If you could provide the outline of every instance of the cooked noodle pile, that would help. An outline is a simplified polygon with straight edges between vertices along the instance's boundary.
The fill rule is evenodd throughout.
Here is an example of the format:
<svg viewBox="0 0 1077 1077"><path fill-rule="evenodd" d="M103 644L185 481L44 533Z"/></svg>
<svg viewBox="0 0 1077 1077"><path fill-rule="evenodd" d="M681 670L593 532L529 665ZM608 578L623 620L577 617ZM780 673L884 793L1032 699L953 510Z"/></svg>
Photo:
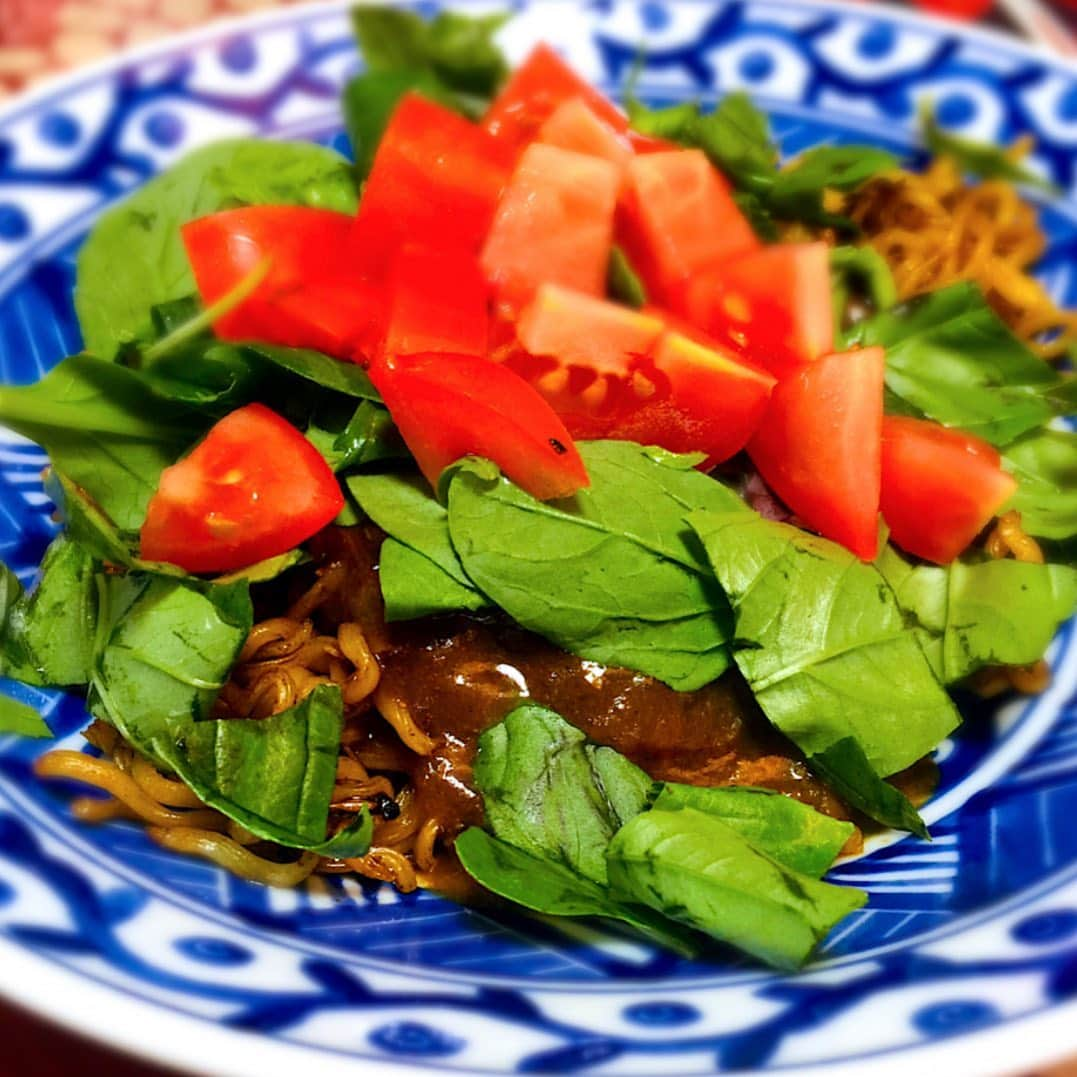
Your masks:
<svg viewBox="0 0 1077 1077"><path fill-rule="evenodd" d="M358 577L345 561L328 559L311 585L282 613L256 623L217 702L217 718L263 718L293 707L320 684L337 684L342 691L346 721L331 812L331 831L365 808L374 818L374 840L365 857L332 861L308 852L282 863L283 850L260 840L202 803L182 782L166 777L124 743L112 728L97 721L86 733L102 757L58 750L42 757L36 769L41 776L74 779L108 793L107 799L81 797L72 804L75 815L90 823L122 818L144 821L152 838L167 848L204 857L242 877L274 886L295 886L315 872L358 875L389 882L405 892L434 882L439 864L445 865L444 839L452 837L451 828L419 806L410 776L436 746L416 723L405 704L382 685L378 654L386 646L377 581L372 569ZM999 315L1045 357L1057 357L1077 336L1077 314L1060 311L1026 270L1043 252L1045 242L1032 209L1008 182L965 183L953 162L940 157L922 175L900 171L875 179L853 198L849 210L866 237L891 266L902 299L967 279L978 283ZM980 694L1043 691L1050 679L1046 662L1026 667L995 667L981 671L969 683ZM1002 515L985 542L990 557L1043 562L1037 542L1022 531L1018 512Z"/></svg>
<svg viewBox="0 0 1077 1077"><path fill-rule="evenodd" d="M1045 358L1060 358L1077 338L1077 313L1061 310L1027 269L1043 255L1046 243L1034 209L1011 183L1001 180L966 183L953 159L939 156L922 174L900 170L877 177L852 197L849 211L868 241L891 266L900 299L907 299L961 281L976 281L997 313L1012 330ZM1018 144L1011 152L1018 158L1028 151L1027 144Z"/></svg>

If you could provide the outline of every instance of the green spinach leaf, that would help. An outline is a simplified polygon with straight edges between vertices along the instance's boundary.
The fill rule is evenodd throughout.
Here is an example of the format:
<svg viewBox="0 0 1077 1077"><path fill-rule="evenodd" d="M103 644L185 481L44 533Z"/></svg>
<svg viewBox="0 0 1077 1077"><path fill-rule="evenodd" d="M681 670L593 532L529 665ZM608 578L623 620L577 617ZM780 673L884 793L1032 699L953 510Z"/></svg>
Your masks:
<svg viewBox="0 0 1077 1077"><path fill-rule="evenodd" d="M7 735L36 739L51 739L53 734L44 719L37 710L25 703L15 699L5 693L0 693L0 736Z"/></svg>
<svg viewBox="0 0 1077 1077"><path fill-rule="evenodd" d="M830 261L834 322L836 326L854 324L872 313L889 309L897 300L897 290L889 266L879 253L869 246L841 246L830 249ZM861 317L850 317L857 307L865 311Z"/></svg>
<svg viewBox="0 0 1077 1077"><path fill-rule="evenodd" d="M799 746L811 762L848 737L861 747L871 772L883 778L907 767L929 752L960 723L959 715L935 676L913 631L907 628L897 600L881 573L839 546L780 523L737 515L694 513L689 519L702 539L715 572L732 603L736 622L735 659L767 717Z"/></svg>
<svg viewBox="0 0 1077 1077"><path fill-rule="evenodd" d="M0 422L45 447L56 470L87 492L122 531L136 531L142 524L149 499L155 490L162 470L173 463L209 427L210 419L158 396L139 373L83 354L66 359L32 386L0 386Z"/></svg>
<svg viewBox="0 0 1077 1077"><path fill-rule="evenodd" d="M1077 601L1077 569L1068 566L1025 563L1007 559L968 564L958 561L944 567L911 565L888 546L877 562L903 609L915 619L924 651L943 684L953 684L986 665L1027 665L1041 658L1059 625L1073 614Z"/></svg>
<svg viewBox="0 0 1077 1077"><path fill-rule="evenodd" d="M1019 488L1007 507L1020 511L1023 527L1029 534L1048 539L1063 540L1077 535L1077 432L1070 430L1043 429L1029 434L1007 447L1003 455L1003 465L1018 480Z"/></svg>
<svg viewBox="0 0 1077 1077"><path fill-rule="evenodd" d="M368 400L362 400L356 405L354 399L336 396L316 409L306 428L306 435L324 457L331 468L338 473L379 461L394 459L407 459L409 454L392 421L387 409Z"/></svg>
<svg viewBox="0 0 1077 1077"><path fill-rule="evenodd" d="M974 434L1002 447L1048 421L1058 409L1051 393L1059 387L1059 375L1026 348L996 316L975 284L961 282L859 322L846 334L845 345L881 345L887 349L886 387L914 412Z"/></svg>
<svg viewBox="0 0 1077 1077"><path fill-rule="evenodd" d="M51 543L42 561L39 581L33 590L16 598L8 615L2 642L3 669L6 675L29 684L65 687L86 684L90 681L98 607L97 567L93 558L83 546L62 535Z"/></svg>
<svg viewBox="0 0 1077 1077"><path fill-rule="evenodd" d="M691 691L716 678L728 666L729 609L693 534L683 520L692 509L749 511L731 490L693 469L695 460L625 442L591 442L580 446L592 485L573 498L553 503L540 503L500 476L492 464L472 461L457 469L449 490L449 525L452 542L469 580L524 627L585 658L644 672L678 689Z"/></svg>
<svg viewBox="0 0 1077 1077"><path fill-rule="evenodd" d="M314 384L322 389L375 402L380 402L380 396L366 372L357 364L343 361L310 349L292 348L254 342L239 346L245 354L265 362Z"/></svg>
<svg viewBox="0 0 1077 1077"><path fill-rule="evenodd" d="M652 782L646 774L614 750L589 743L585 735L554 712L534 704L522 704L480 738L474 773L476 785L483 796L487 825L498 838L541 859L556 861L599 886L606 883L605 848L623 823L645 809Z"/></svg>
<svg viewBox="0 0 1077 1077"><path fill-rule="evenodd" d="M654 809L632 818L614 837L607 852L610 886L615 896L649 906L781 968L798 968L837 922L866 903L867 894L851 888L834 886L791 871L756 851L748 841L721 819L688 806L672 811Z"/></svg>
<svg viewBox="0 0 1077 1077"><path fill-rule="evenodd" d="M634 269L622 248L615 246L611 248L607 277L607 292L611 298L634 309L642 308L647 302L646 291L642 281Z"/></svg>
<svg viewBox="0 0 1077 1077"><path fill-rule="evenodd" d="M469 579L451 542L447 511L430 493L428 484L418 475L394 473L351 475L346 486L365 514L391 537L383 545L379 576L388 621L395 621L460 610L478 610L489 605L488 601Z"/></svg>
<svg viewBox="0 0 1077 1077"><path fill-rule="evenodd" d="M296 204L354 214L358 197L349 163L333 151L308 143L275 142L263 139L236 139L215 143L195 151L163 174L153 179L100 218L81 250L78 260L75 302L87 350L111 359L124 344L155 339L151 308L192 295L197 290L180 236L180 226L194 218L228 208L251 204Z"/></svg>
<svg viewBox="0 0 1077 1077"><path fill-rule="evenodd" d="M788 869L819 879L831 866L855 830L852 823L831 818L792 798L770 790L747 787L700 787L676 783L663 783L652 805L655 810L672 811L687 807L716 817L734 830L755 849Z"/></svg>

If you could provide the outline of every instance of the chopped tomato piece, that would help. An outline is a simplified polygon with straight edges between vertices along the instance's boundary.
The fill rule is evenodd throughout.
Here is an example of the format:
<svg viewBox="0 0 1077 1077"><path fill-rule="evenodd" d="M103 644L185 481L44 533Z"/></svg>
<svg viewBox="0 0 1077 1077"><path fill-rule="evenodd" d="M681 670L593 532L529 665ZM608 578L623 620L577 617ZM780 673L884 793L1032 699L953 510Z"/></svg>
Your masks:
<svg viewBox="0 0 1077 1077"><path fill-rule="evenodd" d="M426 478L435 488L444 469L468 455L484 456L497 464L506 476L535 497L543 500L568 496L589 484L584 464L563 422L532 387L506 367L478 357L435 355L393 358L373 364L370 373L400 432Z"/></svg>
<svg viewBox="0 0 1077 1077"><path fill-rule="evenodd" d="M843 545L864 560L872 560L877 552L880 487L880 447L883 411L884 354L882 348L874 347L828 356L809 364L776 385L766 414L747 449L767 485L811 528Z"/></svg>
<svg viewBox="0 0 1077 1077"><path fill-rule="evenodd" d="M828 245L820 242L801 244L775 244L735 257L692 277L685 286L680 303L681 312L704 331L730 345L780 378L796 371L804 362L832 353L834 340Z"/></svg>
<svg viewBox="0 0 1077 1077"><path fill-rule="evenodd" d="M617 168L606 160L536 143L526 149L501 199L481 257L482 268L502 299L513 305L527 302L541 283L553 282L593 295L603 295L612 240L614 214L620 179Z"/></svg>
<svg viewBox="0 0 1077 1077"><path fill-rule="evenodd" d="M579 98L603 121L618 132L624 132L628 125L627 117L608 99L574 72L548 45L540 43L514 72L483 118L482 125L506 147L518 152L535 138L541 126L561 103L573 98Z"/></svg>
<svg viewBox="0 0 1077 1077"><path fill-rule="evenodd" d="M692 149L652 153L635 157L627 167L624 190L618 212L617 239L643 280L652 299L681 313L679 296L690 276L723 260L757 249L760 243L733 200L729 186L700 150Z"/></svg>
<svg viewBox="0 0 1077 1077"><path fill-rule="evenodd" d="M633 150L625 137L595 114L582 98L575 97L561 104L543 124L538 133L538 142L609 160L622 173L633 155Z"/></svg>
<svg viewBox="0 0 1077 1077"><path fill-rule="evenodd" d="M884 418L882 428L882 482L881 509L894 543L910 554L944 565L961 554L1016 491L1017 481L1001 468L1000 454L989 444L961 431L946 428L934 422L890 415Z"/></svg>
<svg viewBox="0 0 1077 1077"><path fill-rule="evenodd" d="M706 347L676 332L667 332L659 341L651 358L634 362L629 384L637 399L635 408L628 409L606 436L657 445L675 452L702 452L706 455L700 466L706 470L743 449L765 415L776 379L740 362L729 354Z"/></svg>
<svg viewBox="0 0 1077 1077"><path fill-rule="evenodd" d="M384 350L388 356L438 352L486 356L488 341L488 288L475 256L459 250L438 250L409 246L402 249L396 258L389 291L389 306Z"/></svg>
<svg viewBox="0 0 1077 1077"><path fill-rule="evenodd" d="M357 220L354 257L365 273L375 279L388 272L397 249L402 243L421 241L443 248L457 248L477 254L489 228L502 189L508 177L503 152L483 129L448 109L414 94L407 94L395 110L379 144L362 196Z"/></svg>
<svg viewBox="0 0 1077 1077"><path fill-rule="evenodd" d="M312 444L290 424L262 404L250 404L222 418L188 456L163 472L141 531L141 555L145 559L173 563L192 573L228 572L291 550L332 521L345 505L336 477Z"/></svg>

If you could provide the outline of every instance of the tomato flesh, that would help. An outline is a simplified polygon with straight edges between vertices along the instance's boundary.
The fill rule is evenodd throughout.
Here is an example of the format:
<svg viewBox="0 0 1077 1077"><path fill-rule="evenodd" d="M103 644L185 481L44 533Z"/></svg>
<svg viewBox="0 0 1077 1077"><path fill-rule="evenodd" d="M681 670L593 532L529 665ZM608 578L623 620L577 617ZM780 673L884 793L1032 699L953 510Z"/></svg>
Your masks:
<svg viewBox="0 0 1077 1077"><path fill-rule="evenodd" d="M291 550L332 521L344 507L344 499L332 471L311 443L285 420L261 404L250 404L222 418L188 456L163 472L141 531L141 554L145 559L173 563L192 573L229 572Z"/></svg>
<svg viewBox="0 0 1077 1077"><path fill-rule="evenodd" d="M516 70L482 119L482 126L510 151L517 152L534 139L543 124L561 103L574 98L581 99L595 115L617 132L625 132L628 126L627 118L612 102L574 72L548 45L539 44Z"/></svg>
<svg viewBox="0 0 1077 1077"><path fill-rule="evenodd" d="M759 241L733 200L730 187L699 149L650 153L637 156L628 164L617 220L617 242L625 249L630 261L644 281L651 299L680 313L680 296L687 281L695 274L726 259L757 249Z"/></svg>
<svg viewBox="0 0 1077 1077"><path fill-rule="evenodd" d="M604 293L613 229L613 222L620 179L617 168L606 160L535 142L525 150L503 195L481 255L481 266L502 300L514 306L526 303L541 284L551 282L596 296Z"/></svg>
<svg viewBox="0 0 1077 1077"><path fill-rule="evenodd" d="M775 244L741 255L694 276L687 283L680 299L680 311L693 323L781 378L791 374L805 363L831 353L834 341L828 245L821 242L802 244Z"/></svg>
<svg viewBox="0 0 1077 1077"><path fill-rule="evenodd" d="M963 432L946 428L936 423L907 417L889 416L883 419L881 469L882 481L881 508L893 542L908 553L939 564L947 564L962 553L1017 490L1016 480L1001 468L1000 454L989 444Z"/></svg>
<svg viewBox="0 0 1077 1077"><path fill-rule="evenodd" d="M576 97L561 103L543 124L538 133L537 141L587 155L603 158L614 164L622 174L633 155L632 147L624 136L596 115L581 97Z"/></svg>
<svg viewBox="0 0 1077 1077"><path fill-rule="evenodd" d="M250 295L214 323L217 334L226 340L254 340L287 346L312 348L346 359L368 354L378 337L383 302L377 288L354 272L350 256L355 220L343 214L303 207L281 206L253 206L219 212L185 224L180 231L202 300L208 306L225 297L261 265L268 265L267 273Z"/></svg>
<svg viewBox="0 0 1077 1077"><path fill-rule="evenodd" d="M776 385L764 419L748 444L748 452L766 483L810 528L843 545L864 560L872 560L877 554L883 407L884 354L882 348L874 347L820 358Z"/></svg>
<svg viewBox="0 0 1077 1077"><path fill-rule="evenodd" d="M488 343L488 288L475 256L462 251L440 250L409 246L398 252L391 279L386 333L383 348L387 355L403 355L436 352L486 356Z"/></svg>
<svg viewBox="0 0 1077 1077"><path fill-rule="evenodd" d="M407 94L395 110L379 144L361 199L355 234L354 260L366 275L376 280L389 271L396 251L404 243L420 241L435 243L440 248L478 253L489 227L508 174L502 151L484 130L452 111L414 94Z"/></svg>
<svg viewBox="0 0 1077 1077"><path fill-rule="evenodd" d="M540 500L569 496L589 484L585 466L564 423L532 387L507 367L474 356L437 354L392 358L373 364L369 373L422 472L435 490L444 469L468 455L484 456L496 463L508 478Z"/></svg>

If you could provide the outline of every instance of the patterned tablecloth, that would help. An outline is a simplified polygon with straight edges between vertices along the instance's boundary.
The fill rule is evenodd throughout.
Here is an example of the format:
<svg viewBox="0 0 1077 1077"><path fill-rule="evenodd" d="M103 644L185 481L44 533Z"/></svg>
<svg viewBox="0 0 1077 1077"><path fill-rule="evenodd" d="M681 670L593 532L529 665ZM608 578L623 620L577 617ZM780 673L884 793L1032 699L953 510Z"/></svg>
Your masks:
<svg viewBox="0 0 1077 1077"><path fill-rule="evenodd" d="M112 52L216 19L308 0L0 0L0 99L18 92L39 78L107 56ZM15 1071L0 1065L4 1077L57 1077L77 1071L81 1077L168 1077L166 1071L117 1056L30 1017L18 1009L0 1004L0 1040L5 1060L18 1060ZM1077 52L1077 0L1057 0L1052 6L1026 0L920 0L919 6L965 18L982 18L1000 26ZM1035 1077L1077 1077L1076 1062L1039 1072Z"/></svg>

